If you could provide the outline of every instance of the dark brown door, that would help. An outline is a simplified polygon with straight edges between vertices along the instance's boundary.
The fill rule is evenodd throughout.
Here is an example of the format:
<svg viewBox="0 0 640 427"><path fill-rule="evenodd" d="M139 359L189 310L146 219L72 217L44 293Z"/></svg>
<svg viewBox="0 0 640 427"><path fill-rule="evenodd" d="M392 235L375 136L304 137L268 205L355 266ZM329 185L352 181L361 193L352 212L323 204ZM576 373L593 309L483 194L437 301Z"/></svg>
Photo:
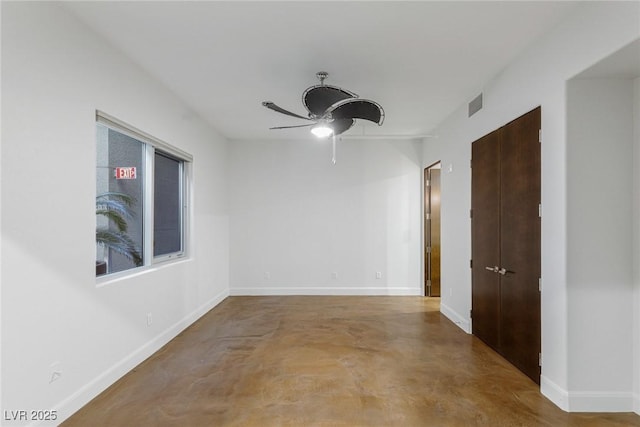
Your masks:
<svg viewBox="0 0 640 427"><path fill-rule="evenodd" d="M495 349L537 383L540 381L539 355L540 349L540 297L539 288L540 266L540 146L539 141L540 107L471 144L472 146L472 309L473 333Z"/></svg>
<svg viewBox="0 0 640 427"><path fill-rule="evenodd" d="M473 333L493 348L498 350L500 346L500 278L495 269L499 269L500 251L500 142L499 132L494 132L472 143L472 304L472 317Z"/></svg>
<svg viewBox="0 0 640 427"><path fill-rule="evenodd" d="M425 242L426 246L425 253L425 295L435 297L441 296L440 275L440 233L440 226L441 222L440 209L440 183L441 171L440 164L438 163L425 170L425 211L426 215L425 222Z"/></svg>
<svg viewBox="0 0 640 427"><path fill-rule="evenodd" d="M501 231L501 258L500 265L504 273L501 277L501 324L503 325L501 339L501 350L505 357L530 377L539 383L540 319L540 304L539 281L541 273L541 223L539 214L540 198L540 145L539 141L540 117L540 107L505 126L503 130L501 149L501 207L500 211Z"/></svg>

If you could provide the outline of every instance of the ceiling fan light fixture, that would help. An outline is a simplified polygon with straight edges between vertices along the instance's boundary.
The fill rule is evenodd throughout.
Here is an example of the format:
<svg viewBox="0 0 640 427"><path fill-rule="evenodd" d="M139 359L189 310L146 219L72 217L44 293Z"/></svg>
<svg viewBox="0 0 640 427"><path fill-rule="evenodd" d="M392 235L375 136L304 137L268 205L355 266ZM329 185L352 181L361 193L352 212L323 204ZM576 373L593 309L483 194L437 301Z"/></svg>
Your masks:
<svg viewBox="0 0 640 427"><path fill-rule="evenodd" d="M333 129L325 123L321 123L311 128L311 131L316 137L321 138L326 138L332 135L333 133Z"/></svg>
<svg viewBox="0 0 640 427"><path fill-rule="evenodd" d="M279 106L270 101L261 102L263 106L278 113L307 121L305 125L278 126L269 129L283 129L303 127L309 126L314 136L320 139L324 139L340 135L351 128L355 123L357 119L367 120L381 126L384 120L384 111L380 105L374 101L360 98L357 94L339 87L325 84L329 73L321 71L316 74L321 84L309 87L303 92L302 99L303 105L308 112L307 116L294 113Z"/></svg>

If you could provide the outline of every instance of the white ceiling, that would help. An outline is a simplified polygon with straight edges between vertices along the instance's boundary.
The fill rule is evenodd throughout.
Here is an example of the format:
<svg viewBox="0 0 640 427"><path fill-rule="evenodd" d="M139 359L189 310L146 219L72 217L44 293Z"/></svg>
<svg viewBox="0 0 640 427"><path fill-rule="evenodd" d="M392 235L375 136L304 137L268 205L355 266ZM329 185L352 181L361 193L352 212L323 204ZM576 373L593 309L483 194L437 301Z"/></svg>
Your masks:
<svg viewBox="0 0 640 427"><path fill-rule="evenodd" d="M304 89L317 83L315 73L323 69L330 73L327 83L347 89L383 105L386 115L382 128L363 120L345 134L419 135L428 133L458 107L474 98L486 83L535 40L541 37L579 4L563 1L502 2L356 1L256 1L194 1L90 2L67 2L66 7L169 88L229 139L305 138L310 133L306 129L268 130L272 126L302 124L301 120L278 114L261 106L261 101L270 100L282 107L304 115L301 96Z"/></svg>

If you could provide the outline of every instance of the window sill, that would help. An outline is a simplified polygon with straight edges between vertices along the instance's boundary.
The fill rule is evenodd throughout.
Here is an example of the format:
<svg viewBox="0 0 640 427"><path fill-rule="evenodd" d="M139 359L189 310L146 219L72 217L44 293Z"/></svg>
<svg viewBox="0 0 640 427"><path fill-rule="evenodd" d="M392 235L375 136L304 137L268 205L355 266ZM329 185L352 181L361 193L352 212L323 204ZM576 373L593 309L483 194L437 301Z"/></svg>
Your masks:
<svg viewBox="0 0 640 427"><path fill-rule="evenodd" d="M175 257L158 260L153 264L106 275L98 277L96 277L96 288L100 288L106 286L128 280L155 272L164 269L190 262L191 262L193 258L186 256Z"/></svg>

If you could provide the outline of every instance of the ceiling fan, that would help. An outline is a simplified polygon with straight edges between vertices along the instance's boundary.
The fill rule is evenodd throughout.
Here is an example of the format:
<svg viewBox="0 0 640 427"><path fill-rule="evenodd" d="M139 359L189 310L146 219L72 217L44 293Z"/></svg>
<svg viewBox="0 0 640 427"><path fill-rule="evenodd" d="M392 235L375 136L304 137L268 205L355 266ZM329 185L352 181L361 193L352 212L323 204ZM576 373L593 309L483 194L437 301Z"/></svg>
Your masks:
<svg viewBox="0 0 640 427"><path fill-rule="evenodd" d="M338 136L353 126L356 119L364 119L382 126L385 117L383 108L374 101L359 98L357 94L338 87L324 84L324 80L328 77L328 72L321 71L315 74L321 83L310 87L302 93L302 102L308 113L307 117L286 110L269 101L262 102L263 106L277 112L311 122L303 125L273 127L269 129L283 129L305 127L311 127L311 132L318 137Z"/></svg>

